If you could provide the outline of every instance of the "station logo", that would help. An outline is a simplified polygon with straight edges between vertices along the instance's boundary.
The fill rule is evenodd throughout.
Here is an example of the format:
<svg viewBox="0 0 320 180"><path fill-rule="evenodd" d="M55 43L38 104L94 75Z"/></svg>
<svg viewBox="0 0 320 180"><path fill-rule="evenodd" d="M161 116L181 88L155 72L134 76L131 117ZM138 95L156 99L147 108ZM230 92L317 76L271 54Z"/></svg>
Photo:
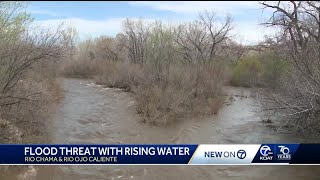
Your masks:
<svg viewBox="0 0 320 180"><path fill-rule="evenodd" d="M205 151L204 153L204 157L207 158L232 158L245 159L247 155L246 151L242 149L241 149L237 151Z"/></svg>
<svg viewBox="0 0 320 180"><path fill-rule="evenodd" d="M240 149L237 153L237 157L240 159L244 159L246 156L246 151L241 149L241 151Z"/></svg>
<svg viewBox="0 0 320 180"><path fill-rule="evenodd" d="M270 147L266 145L265 145L260 148L260 153L261 157L260 155L260 160L270 160L270 162L273 158L273 153Z"/></svg>
<svg viewBox="0 0 320 180"><path fill-rule="evenodd" d="M280 148L279 152L281 153L277 154L277 159L280 160L291 160L291 158L290 149L288 147L284 146L277 146Z"/></svg>

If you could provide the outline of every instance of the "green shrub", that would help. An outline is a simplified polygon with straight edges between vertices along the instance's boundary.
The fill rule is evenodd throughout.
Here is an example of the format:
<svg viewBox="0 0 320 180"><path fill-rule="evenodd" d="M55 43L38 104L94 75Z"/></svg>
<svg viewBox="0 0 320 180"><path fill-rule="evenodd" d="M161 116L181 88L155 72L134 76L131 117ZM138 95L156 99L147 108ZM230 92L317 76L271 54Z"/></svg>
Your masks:
<svg viewBox="0 0 320 180"><path fill-rule="evenodd" d="M263 71L261 81L266 85L269 87L276 87L279 85L280 81L286 74L290 67L288 62L284 60L270 60L266 61L263 67Z"/></svg>
<svg viewBox="0 0 320 180"><path fill-rule="evenodd" d="M256 83L258 80L262 72L262 68L263 68L261 63L256 56L249 56L240 60L232 67L231 78L231 84L237 86L241 86L248 87L254 83Z"/></svg>
<svg viewBox="0 0 320 180"><path fill-rule="evenodd" d="M265 53L264 54L247 56L242 59L235 64L230 67L231 75L231 85L248 87L252 86L265 87L277 87L286 74L290 69L290 65L287 61L283 60L279 57L275 57L272 53Z"/></svg>

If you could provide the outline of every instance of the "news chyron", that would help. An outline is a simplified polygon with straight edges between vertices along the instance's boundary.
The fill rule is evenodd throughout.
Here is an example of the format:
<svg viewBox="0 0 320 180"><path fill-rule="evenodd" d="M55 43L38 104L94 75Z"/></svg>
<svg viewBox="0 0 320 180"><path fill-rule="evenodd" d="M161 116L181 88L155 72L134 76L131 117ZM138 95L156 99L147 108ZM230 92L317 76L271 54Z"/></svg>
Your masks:
<svg viewBox="0 0 320 180"><path fill-rule="evenodd" d="M104 165L137 165L141 164L146 165L234 165L320 165L320 144L181 144L177 145L173 144L147 144L95 145L83 145L57 144L51 145L47 144L35 145L10 145L0 145L0 165L77 165L81 164Z"/></svg>

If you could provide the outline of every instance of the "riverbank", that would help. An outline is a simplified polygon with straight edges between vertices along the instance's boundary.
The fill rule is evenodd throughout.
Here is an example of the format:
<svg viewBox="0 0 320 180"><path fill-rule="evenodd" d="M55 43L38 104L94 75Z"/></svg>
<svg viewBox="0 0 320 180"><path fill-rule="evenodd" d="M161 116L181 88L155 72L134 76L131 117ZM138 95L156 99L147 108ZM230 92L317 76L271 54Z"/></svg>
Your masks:
<svg viewBox="0 0 320 180"><path fill-rule="evenodd" d="M302 138L293 134L277 133L273 130L264 124L256 113L255 105L259 102L248 88L242 88L226 87L229 98L217 114L209 117L201 117L194 119L185 119L167 127L157 127L142 123L140 115L136 113L135 109L134 98L129 94L119 89L107 88L94 84L94 80L70 79L64 79L62 83L65 91L65 97L60 103L55 115L50 133L50 137L53 143L79 144L117 144L122 143L126 144L175 143L189 143L193 144L206 143L210 144L233 143L286 143L315 142L316 139L312 140L307 138ZM232 178L243 179L284 178L299 179L303 177L314 178L319 177L319 167L308 167L262 166L258 167L248 166L130 166L58 166L56 170L52 172L52 179L103 179L108 176L111 179L216 179L227 179ZM39 169L39 174L44 174L45 170Z"/></svg>
<svg viewBox="0 0 320 180"><path fill-rule="evenodd" d="M51 139L49 137L48 131L51 127L52 114L56 112L56 107L63 98L63 87L60 86L58 79L44 79L38 82L31 79L21 80L16 84L20 89L19 93L29 93L31 96L22 100L22 101L9 107L2 107L0 114L2 118L0 118L0 144L30 144L52 143ZM37 169L33 166L0 166L0 174L5 174L10 177L14 177L20 179L34 179L37 175Z"/></svg>
<svg viewBox="0 0 320 180"><path fill-rule="evenodd" d="M179 119L200 116L205 114L209 116L218 112L225 99L222 93L221 89L225 72L225 66L222 61L214 61L203 64L185 64L177 62L166 65L157 65L150 62L141 64L132 63L121 61L116 62L99 59L95 59L89 60L84 58L77 61L72 61L64 63L61 74L67 77L81 76L94 79L96 83L111 88L120 88L127 92L133 92L136 106L136 112L140 114L144 122L156 126L167 126L176 123ZM77 73L82 71L82 74Z"/></svg>
<svg viewBox="0 0 320 180"><path fill-rule="evenodd" d="M277 133L261 121L256 106L259 103L254 92L248 88L232 87L224 87L228 96L227 101L216 115L185 119L166 127L158 127L147 124L141 122L141 116L136 113L134 98L128 93L116 88L105 88L100 85L96 85L93 80L85 79L63 79L61 83L63 87L65 97L61 100L52 116L49 126L48 137L51 143L60 144L148 144L152 143L167 144L220 144L265 143L306 143L317 142L317 139L306 138L290 133ZM26 173L32 179L49 179L53 180L62 179L104 179L108 177L112 179L177 179L182 178L187 179L260 179L281 178L300 179L304 178L315 179L320 176L319 167L295 166L210 166L53 166L26 167ZM6 179L17 179L15 173L11 172L11 176L7 174ZM33 168L37 171L34 176L30 176Z"/></svg>

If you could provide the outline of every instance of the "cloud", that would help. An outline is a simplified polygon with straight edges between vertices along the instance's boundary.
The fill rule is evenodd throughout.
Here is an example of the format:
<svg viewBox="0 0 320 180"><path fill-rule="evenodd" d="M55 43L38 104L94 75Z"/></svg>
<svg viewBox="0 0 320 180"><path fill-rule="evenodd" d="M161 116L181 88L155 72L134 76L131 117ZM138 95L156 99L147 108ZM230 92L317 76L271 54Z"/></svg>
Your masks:
<svg viewBox="0 0 320 180"><path fill-rule="evenodd" d="M177 13L198 13L199 11L208 10L213 10L218 13L233 13L231 14L247 13L248 10L257 10L261 8L261 7L258 2L252 1L184 1L186 2L180 1L176 2L172 1L166 1L162 2L156 1L138 1L134 2L129 2L130 5L137 6L142 6L147 7L158 10L162 10L169 11Z"/></svg>
<svg viewBox="0 0 320 180"><path fill-rule="evenodd" d="M42 15L56 16L60 16L56 13L51 11L45 10L30 10L30 12L31 14Z"/></svg>
<svg viewBox="0 0 320 180"><path fill-rule="evenodd" d="M265 31L267 30L258 24L259 22L263 22L270 14L273 11L269 9L262 10L262 6L258 2L254 1L189 1L180 1L176 2L172 1L159 2L155 1L153 2L149 1L137 1L135 2L129 2L129 4L133 6L137 6L147 8L151 8L155 10L166 11L172 12L177 14L171 17L183 17L183 21L191 21L197 18L196 14L204 10L215 11L218 17L226 14L230 14L233 16L235 27L232 33L236 41L246 44L254 44L264 39L264 35L269 35L275 32L271 31Z"/></svg>
<svg viewBox="0 0 320 180"><path fill-rule="evenodd" d="M207 10L213 10L220 16L229 13L233 16L234 22L236 26L233 33L238 42L253 43L263 39L264 34L269 33L257 25L259 20L257 19L263 19L262 14L268 16L270 11L266 10L262 13L261 6L258 2L244 1L225 2L221 1L185 1L187 2L179 1L164 1L160 2L137 1L135 2L127 2L134 8L138 6L145 9L149 9L172 12L169 17L166 14L158 16L157 19L169 24L174 25L185 22L189 22L196 19L198 11ZM76 17L70 17L63 15L63 12L53 11L34 6L29 10L33 14L37 14L51 16L44 20L36 20L35 23L47 28L53 28L58 26L62 21L68 26L75 27L78 31L81 39L85 39L89 37L96 37L102 35L114 36L118 33L122 31L122 23L127 17L124 16L116 17L109 17L105 19L91 19ZM153 21L156 19L147 18L146 16L145 20L149 21ZM131 19L136 19L136 17L128 17Z"/></svg>
<svg viewBox="0 0 320 180"><path fill-rule="evenodd" d="M50 20L39 20L34 22L41 27L52 29L57 28L63 21L66 26L75 27L79 33L80 40L86 39L89 37L97 37L101 35L115 36L118 33L122 31L122 22L127 18L123 17L124 18L112 18L101 20L92 20L77 18L56 19ZM272 34L274 31L266 31L266 29L259 25L258 26L258 22L246 21L235 22L235 28L231 33L236 41L246 44L253 44L258 42L263 39L265 34ZM186 21L186 19L180 19L176 18L171 20L163 19L159 19L165 23L169 23L172 25L176 25L183 22L189 22L193 19ZM156 19L144 19L145 21L150 22L154 21ZM132 19L138 19L136 18L129 18Z"/></svg>
<svg viewBox="0 0 320 180"><path fill-rule="evenodd" d="M269 28L266 28L260 25L256 22L248 21L240 21L242 22L237 22L235 23L235 27L233 31L231 33L236 41L247 45L252 45L257 43L263 40L264 39L264 35L271 35L275 33L277 31Z"/></svg>
<svg viewBox="0 0 320 180"><path fill-rule="evenodd" d="M60 11L59 13L56 11L52 11L47 9L41 8L37 6L32 6L28 8L28 12L29 12L33 15L44 15L54 17L58 17L62 15Z"/></svg>
<svg viewBox="0 0 320 180"><path fill-rule="evenodd" d="M35 24L40 25L40 27L49 28L56 28L57 26L63 22L66 26L75 27L79 33L79 35L81 39L86 38L91 36L94 37L101 35L106 35L113 36L117 34L117 33L121 31L121 29L122 21L126 18L111 18L103 20L90 20L78 18L67 18L65 19L59 19L45 20L41 20L35 21Z"/></svg>
<svg viewBox="0 0 320 180"><path fill-rule="evenodd" d="M95 38L101 35L114 36L116 36L117 33L122 32L122 25L123 21L127 18L124 17L122 18L111 18L100 20L92 20L77 18L55 19L45 20L41 20L35 21L34 25L39 27L41 28L52 29L56 29L62 22L64 26L65 27L74 27L78 31L80 39L83 40L88 38L91 37ZM150 19L144 18L143 20L150 23L155 21L155 19ZM135 20L139 18L129 18Z"/></svg>

